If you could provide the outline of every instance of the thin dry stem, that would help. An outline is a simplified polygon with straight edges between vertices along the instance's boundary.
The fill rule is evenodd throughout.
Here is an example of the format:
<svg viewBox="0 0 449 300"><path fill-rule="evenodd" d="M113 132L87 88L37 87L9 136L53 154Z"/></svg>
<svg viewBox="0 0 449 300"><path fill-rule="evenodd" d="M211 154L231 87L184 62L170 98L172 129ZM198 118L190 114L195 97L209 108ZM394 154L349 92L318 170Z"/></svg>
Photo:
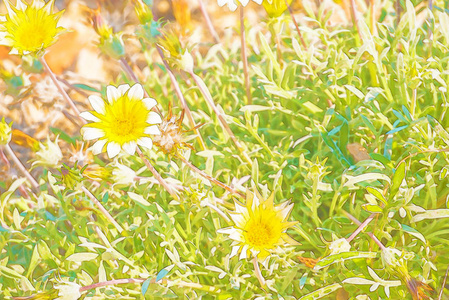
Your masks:
<svg viewBox="0 0 449 300"><path fill-rule="evenodd" d="M353 26L357 29L358 35L360 39L361 41L362 39L361 32L359 27L358 20L358 12L357 12L355 0L350 0L351 14L352 19L353 23Z"/></svg>
<svg viewBox="0 0 449 300"><path fill-rule="evenodd" d="M359 224L359 227L352 233L350 237L347 238L347 240L349 243L365 228L374 218L376 214L371 214L363 223Z"/></svg>
<svg viewBox="0 0 449 300"><path fill-rule="evenodd" d="M177 157L185 164L194 171L203 177L217 185L231 193L242 198L245 198L245 195L237 190L214 178L198 168L182 156L182 155L178 154Z"/></svg>
<svg viewBox="0 0 449 300"><path fill-rule="evenodd" d="M178 199L178 197L174 190L170 187L170 186L162 177L159 173L152 165L150 162L144 155L140 149L141 148L137 148L137 152L142 160L143 160L148 169L152 172L153 175L157 180L166 190L174 199Z"/></svg>
<svg viewBox="0 0 449 300"><path fill-rule="evenodd" d="M449 270L449 266L448 266L443 282L441 289L439 293L438 300L441 300L442 298L444 289L445 289L448 276Z"/></svg>
<svg viewBox="0 0 449 300"><path fill-rule="evenodd" d="M351 220L357 225L359 226L358 230L362 225L362 223L356 218L349 213L343 210L342 212ZM382 249L386 248L374 234L370 232L366 232L377 245ZM350 242L348 239L350 238L347 238L348 242ZM369 219L368 217L367 221Z"/></svg>
<svg viewBox="0 0 449 300"><path fill-rule="evenodd" d="M83 125L88 123L87 122L87 121L80 117L79 118L80 113L79 109L78 109L73 101L69 96L60 83L45 60L44 56L41 56L41 61L46 71L57 88L60 93L63 97L65 101L69 104L73 111L76 115Z"/></svg>
<svg viewBox="0 0 449 300"><path fill-rule="evenodd" d="M245 20L244 11L244 7L240 5L240 27L241 49L241 53L243 65L244 72L244 76L245 88L247 99L247 104L251 104L252 102L252 97L250 88L251 88L249 80L248 61L247 55L246 40L245 26L244 22Z"/></svg>
<svg viewBox="0 0 449 300"><path fill-rule="evenodd" d="M30 173L20 160L15 154L9 144L7 144L3 147L5 147L6 151L11 158L15 164L27 179L36 190L39 190L39 185L38 183Z"/></svg>
<svg viewBox="0 0 449 300"><path fill-rule="evenodd" d="M171 81L173 87L178 97L190 123L196 135L197 140L199 143L202 150L206 150L206 146L202 137L193 118L191 111L182 93L179 85L174 75L165 59L164 55L162 51L158 45L156 45L156 48L163 62L168 74Z"/></svg>
<svg viewBox="0 0 449 300"><path fill-rule="evenodd" d="M188 73L191 75L203 96L211 107L219 120L223 128L229 135L236 146L250 166L252 166L252 162L248 155L241 144L232 131L229 125L226 121L224 116L215 104L209 91L204 83L200 77L193 73L193 70Z"/></svg>
<svg viewBox="0 0 449 300"><path fill-rule="evenodd" d="M265 280L263 276L259 267L259 266L258 262L257 257L254 257L252 261L253 261L253 263L255 274L261 286L261 288L265 290L265 286L266 286Z"/></svg>
<svg viewBox="0 0 449 300"><path fill-rule="evenodd" d="M301 43L305 50L307 47L304 39L300 30L297 22L292 9L288 3L288 1L286 0L285 1L286 4L291 17L294 24L297 32L299 36Z"/></svg>
<svg viewBox="0 0 449 300"><path fill-rule="evenodd" d="M123 231L123 229L120 225L104 207L100 202L86 187L82 186L82 190L97 207L102 213L105 218L111 222L118 231L120 233L124 232Z"/></svg>
<svg viewBox="0 0 449 300"><path fill-rule="evenodd" d="M80 288L80 292L82 292L97 288L106 286L122 284L135 283L142 283L146 281L146 279L140 278L127 278L125 279L118 279L107 281L95 283L87 286L84 286Z"/></svg>
<svg viewBox="0 0 449 300"><path fill-rule="evenodd" d="M202 0L198 0L199 6L205 20L208 28L215 42L215 43L219 44L220 42L219 36L218 35L210 19L210 17L204 4Z"/></svg>

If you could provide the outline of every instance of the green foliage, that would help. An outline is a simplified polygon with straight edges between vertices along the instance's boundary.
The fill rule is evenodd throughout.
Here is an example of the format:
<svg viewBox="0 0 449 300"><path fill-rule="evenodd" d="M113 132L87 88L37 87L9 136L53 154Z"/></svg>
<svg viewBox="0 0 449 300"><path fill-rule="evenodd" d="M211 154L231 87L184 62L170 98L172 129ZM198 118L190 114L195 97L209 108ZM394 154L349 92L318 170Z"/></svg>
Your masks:
<svg viewBox="0 0 449 300"><path fill-rule="evenodd" d="M411 1L406 1L405 10L397 26L393 17L393 4L388 1L381 13L383 20L370 29L362 17L357 28L328 25L329 14L321 7L317 14L307 9L310 26L302 31L308 48L302 46L296 31L290 29L288 17L281 20L280 44L270 40L268 23L250 31L248 44L258 51L249 51L252 104L247 104L239 49L218 45L207 49L206 53L193 52L195 74L199 75L243 148L238 149L222 126L219 119L192 81L183 80L185 74L175 73L183 94L191 110L206 145L204 152L196 140L191 140L196 151L185 151L184 156L205 172L243 192L253 182L266 198L274 190L277 203L290 198L295 205L289 220L300 222L288 232L301 245L284 248L270 256L268 266L261 269L267 288L261 288L250 260L229 259L232 241L215 230L234 224L222 215L233 208L233 196L195 173L178 159L170 160L156 149L146 153L157 170L172 183L188 188L175 200L155 181L138 156L121 156L117 161L137 172L135 183L124 185L105 180L98 182L84 180L83 185L95 195L124 229L121 233L102 215L81 190L66 190L55 183L58 172L52 169L40 175L40 191L27 199L16 190L26 181L19 178L2 191L0 219L0 289L3 297L22 296L50 289L57 278L75 279L82 285L122 278L145 278L144 283L107 286L88 291L85 298L106 299L142 299L186 297L192 298L247 299L262 297L269 299L335 299L337 290L344 288L354 300L357 295L367 295L372 299L413 299L403 278L383 267L379 246L365 232L373 233L383 245L412 253L405 258L410 276L428 284L437 292L441 290L449 261L449 188L448 175L449 119L447 115L449 92L449 15L441 9L417 11ZM144 85L165 111L172 102L178 115L181 107L165 67L153 60L156 48L140 34L148 63ZM373 213L375 218L351 243L351 251L329 255L328 246L335 238L348 238L357 228L348 215L362 222ZM300 258L320 259L315 267L304 264ZM65 140L73 144L75 138L54 129ZM91 92L97 91L80 83L78 88ZM112 161L96 159L112 168ZM243 152L248 154L252 165L244 159ZM357 159L361 152L366 152L367 158ZM446 287L442 299L449 296ZM349 149L358 144L356 153Z"/></svg>

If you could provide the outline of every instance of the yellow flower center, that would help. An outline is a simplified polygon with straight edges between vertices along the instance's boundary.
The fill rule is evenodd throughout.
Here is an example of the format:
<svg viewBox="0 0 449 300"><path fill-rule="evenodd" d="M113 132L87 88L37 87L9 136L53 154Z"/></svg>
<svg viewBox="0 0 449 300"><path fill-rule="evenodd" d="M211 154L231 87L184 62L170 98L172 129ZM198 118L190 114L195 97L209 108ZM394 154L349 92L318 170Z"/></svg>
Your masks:
<svg viewBox="0 0 449 300"><path fill-rule="evenodd" d="M92 123L87 126L89 126L101 129L106 133L104 138L112 142L116 142L121 145L122 145L128 142L135 141L142 137L148 137L149 135L143 133L148 126L147 119L150 112L143 102L141 100L129 99L127 95L124 95L116 100L112 103L105 103L105 114L100 114L94 111L93 114L100 119L100 122Z"/></svg>
<svg viewBox="0 0 449 300"><path fill-rule="evenodd" d="M275 246L280 240L282 233L282 219L274 211L270 210L265 210L256 210L253 215L248 221L244 229L244 235L246 243L255 248L260 249L267 249L274 248Z"/></svg>
<svg viewBox="0 0 449 300"><path fill-rule="evenodd" d="M12 17L8 15L7 20L3 25L5 30L8 34L8 36L13 42L11 46L17 49L21 52L26 51L31 52L35 52L47 47L53 43L58 32L57 23L58 18L53 15L49 15L44 9L37 9L34 7L28 6L25 11L16 11L16 15Z"/></svg>

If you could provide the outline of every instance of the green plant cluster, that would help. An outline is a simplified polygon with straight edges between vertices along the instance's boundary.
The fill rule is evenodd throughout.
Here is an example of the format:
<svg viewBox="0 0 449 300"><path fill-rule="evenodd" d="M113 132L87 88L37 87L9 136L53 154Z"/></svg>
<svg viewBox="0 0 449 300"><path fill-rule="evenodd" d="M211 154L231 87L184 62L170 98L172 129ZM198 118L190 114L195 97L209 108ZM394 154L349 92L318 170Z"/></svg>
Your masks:
<svg viewBox="0 0 449 300"><path fill-rule="evenodd" d="M270 256L268 264L260 269L267 285L263 288L255 275L252 260L230 258L231 240L216 229L232 226L214 207L226 214L234 208L234 196L195 173L180 160L154 148L145 153L162 176L171 183L186 187L176 200L160 186L138 156L122 155L116 162L97 155L94 162L105 168L123 164L136 172L135 180L125 182L83 180L61 189L61 173L53 168L43 169L39 177L40 190L29 198L23 197L18 190L27 180L19 177L10 185L2 185L0 200L0 294L3 300L51 289L55 278L65 278L83 285L123 278L149 278L141 284L129 283L98 288L83 294L84 299L124 299L195 298L212 299L387 299L421 299L424 289L409 287L411 282L427 283L435 292L426 291L432 299L449 297L445 276L449 265L449 184L448 179L449 119L446 115L449 105L449 12L437 4L431 9L405 0L400 18L394 14L394 4L387 1L379 20L371 27L368 13L360 17L355 27L330 26L328 20L332 13L323 6L316 11L305 8L308 26L300 25L305 46L292 26L289 13L247 29L251 104L246 96L240 47L228 47L224 44L201 48L206 51L192 51L193 71L201 79L241 145L240 150L221 125L219 117L208 104L195 81L183 69L184 55L171 71L157 59L157 38L136 24L136 35L124 38L124 50L131 39L140 41L147 60L146 73L151 75L141 81L165 113L171 104L175 115L181 114L182 107L168 72L173 72L195 120L206 146L203 151L196 139L189 140L195 150L182 149L183 155L201 170L242 192L254 185L266 198L274 190L276 204L289 199L295 205L288 220L300 222L287 232L299 245L285 247ZM358 226L352 218L364 222L370 215L372 219L350 243L350 250L335 254L329 248L333 241L351 236ZM101 214L80 189L79 184L90 190L125 230L121 233ZM376 237L383 245L400 251L400 268L395 268L370 234ZM66 144L73 144L82 137L67 135L55 129ZM124 72L115 83L134 83ZM163 25L152 23L152 31ZM251 161L245 161L242 153L246 153Z"/></svg>

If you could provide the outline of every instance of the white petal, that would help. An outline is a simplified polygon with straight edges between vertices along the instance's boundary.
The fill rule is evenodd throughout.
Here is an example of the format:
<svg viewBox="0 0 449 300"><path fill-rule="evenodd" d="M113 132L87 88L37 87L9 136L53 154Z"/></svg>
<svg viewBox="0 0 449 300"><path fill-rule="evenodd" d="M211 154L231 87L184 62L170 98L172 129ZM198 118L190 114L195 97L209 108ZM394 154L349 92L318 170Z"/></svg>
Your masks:
<svg viewBox="0 0 449 300"><path fill-rule="evenodd" d="M93 109L97 112L101 114L105 114L105 105L104 101L101 97L94 95L92 95L88 97L88 99Z"/></svg>
<svg viewBox="0 0 449 300"><path fill-rule="evenodd" d="M110 104L111 103L112 103L117 99L121 97L121 95L118 89L115 87L111 85L107 86L107 98Z"/></svg>
<svg viewBox="0 0 449 300"><path fill-rule="evenodd" d="M105 134L103 130L97 128L87 127L83 127L83 139L86 140L92 140L100 138L105 136Z"/></svg>
<svg viewBox="0 0 449 300"><path fill-rule="evenodd" d="M121 148L119 144L115 142L110 142L109 144L108 142L107 149L108 157L111 158L115 157L120 152Z"/></svg>
<svg viewBox="0 0 449 300"><path fill-rule="evenodd" d="M239 260L244 259L248 258L247 257L247 253L248 245L244 245L242 248L239 258Z"/></svg>
<svg viewBox="0 0 449 300"><path fill-rule="evenodd" d="M144 131L145 134L160 135L161 133L158 126L156 125L151 125L153 126L146 127Z"/></svg>
<svg viewBox="0 0 449 300"><path fill-rule="evenodd" d="M236 225L240 227L242 225L245 220L244 216L241 214L237 214L231 213L233 214L229 214L231 218Z"/></svg>
<svg viewBox="0 0 449 300"><path fill-rule="evenodd" d="M244 6L246 6L248 4L249 0L239 0L240 3Z"/></svg>
<svg viewBox="0 0 449 300"><path fill-rule="evenodd" d="M260 5L261 3L262 5L262 0L252 0L255 2Z"/></svg>
<svg viewBox="0 0 449 300"><path fill-rule="evenodd" d="M231 258L238 254L238 250L240 249L240 246L233 246L231 252L229 259L230 258Z"/></svg>
<svg viewBox="0 0 449 300"><path fill-rule="evenodd" d="M107 141L106 139L100 139L91 147L92 151L93 154L96 155L104 151L103 150L103 149Z"/></svg>
<svg viewBox="0 0 449 300"><path fill-rule="evenodd" d="M98 122L101 120L95 116L91 113L86 111L87 112L82 112L80 113L80 117L81 117L88 121Z"/></svg>
<svg viewBox="0 0 449 300"><path fill-rule="evenodd" d="M119 88L117 88L119 92L121 95L122 97L130 88L129 84L123 84L119 86L117 87Z"/></svg>
<svg viewBox="0 0 449 300"><path fill-rule="evenodd" d="M160 124L162 121L161 116L155 112L152 112L152 110L149 114L147 119L147 123L152 124Z"/></svg>
<svg viewBox="0 0 449 300"><path fill-rule="evenodd" d="M143 98L144 96L144 91L141 85L139 84L135 84L129 89L128 94L129 99L137 99L139 100Z"/></svg>
<svg viewBox="0 0 449 300"><path fill-rule="evenodd" d="M225 0L217 0L219 6L224 6L225 5L227 1Z"/></svg>
<svg viewBox="0 0 449 300"><path fill-rule="evenodd" d="M239 231L241 230L236 230L230 234L229 237L231 239L235 241L238 241L242 242L243 241L243 237L241 232Z"/></svg>
<svg viewBox="0 0 449 300"><path fill-rule="evenodd" d="M217 229L217 233L226 234L232 234L236 229L233 227L227 227L225 228Z"/></svg>
<svg viewBox="0 0 449 300"><path fill-rule="evenodd" d="M151 110L156 104L157 106L157 101L155 99L151 98L145 98L141 101L143 101L145 105L148 109L149 110Z"/></svg>
<svg viewBox="0 0 449 300"><path fill-rule="evenodd" d="M143 137L141 138L137 141L138 146L139 145L145 147L149 149L151 149L153 144L152 140L151 139L146 137Z"/></svg>
<svg viewBox="0 0 449 300"><path fill-rule="evenodd" d="M137 145L136 142L128 142L130 143L126 143L122 146L125 151L126 152L131 155L134 155L136 150Z"/></svg>

